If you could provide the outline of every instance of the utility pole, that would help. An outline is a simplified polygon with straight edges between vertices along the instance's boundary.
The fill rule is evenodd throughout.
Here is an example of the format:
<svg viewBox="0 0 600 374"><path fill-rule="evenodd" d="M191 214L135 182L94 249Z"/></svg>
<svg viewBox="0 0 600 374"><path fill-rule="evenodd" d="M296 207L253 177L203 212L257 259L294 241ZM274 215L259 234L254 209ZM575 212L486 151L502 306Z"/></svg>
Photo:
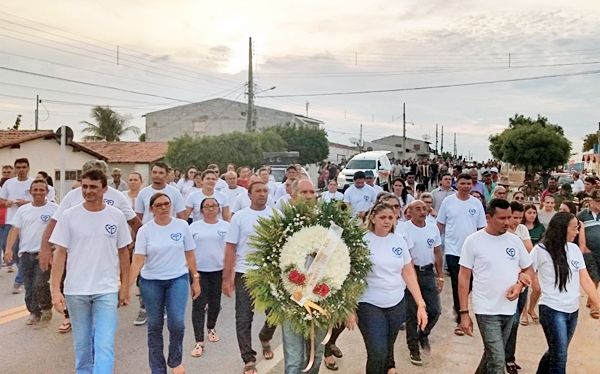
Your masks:
<svg viewBox="0 0 600 374"><path fill-rule="evenodd" d="M444 149L444 126L441 126L441 144L440 155L443 155Z"/></svg>
<svg viewBox="0 0 600 374"><path fill-rule="evenodd" d="M309 104L310 104L307 100L305 105L306 107L306 117L310 116L309 115Z"/></svg>
<svg viewBox="0 0 600 374"><path fill-rule="evenodd" d="M435 149L435 153L437 157L438 154L438 125L436 122L436 132Z"/></svg>
<svg viewBox="0 0 600 374"><path fill-rule="evenodd" d="M39 99L39 95L36 95L36 101L35 118L35 131L39 130L38 129L39 115L39 104L40 100Z"/></svg>
<svg viewBox="0 0 600 374"><path fill-rule="evenodd" d="M454 156L456 159L457 154L456 137L456 131L454 134L454 139L453 150Z"/></svg>
<svg viewBox="0 0 600 374"><path fill-rule="evenodd" d="M508 56L508 67L511 68L511 53L509 53Z"/></svg>
<svg viewBox="0 0 600 374"><path fill-rule="evenodd" d="M359 148L362 152L363 148L363 126L364 125L360 124L360 131L359 144Z"/></svg>
<svg viewBox="0 0 600 374"><path fill-rule="evenodd" d="M249 50L248 73L248 102L247 115L246 132L254 132L256 129L256 120L254 117L254 90L253 75L252 52L252 39L250 36L249 41Z"/></svg>
<svg viewBox="0 0 600 374"><path fill-rule="evenodd" d="M403 103L403 126L402 151L403 159L406 160L406 118L405 103Z"/></svg>

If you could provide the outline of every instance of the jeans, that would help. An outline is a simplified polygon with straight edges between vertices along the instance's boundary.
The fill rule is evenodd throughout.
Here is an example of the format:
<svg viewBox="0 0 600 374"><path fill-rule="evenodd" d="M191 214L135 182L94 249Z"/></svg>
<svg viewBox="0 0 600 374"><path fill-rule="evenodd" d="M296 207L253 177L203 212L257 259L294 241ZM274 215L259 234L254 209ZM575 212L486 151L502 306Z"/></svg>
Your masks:
<svg viewBox="0 0 600 374"><path fill-rule="evenodd" d="M29 312L35 316L40 317L42 311L51 310L52 304L49 281L50 275L50 270L42 271L39 265L38 257L38 253L32 253L24 252L21 257L21 268L23 273L25 293L25 303Z"/></svg>
<svg viewBox="0 0 600 374"><path fill-rule="evenodd" d="M525 288L523 292L519 296L517 305L517 309L516 313L514 317L513 324L506 346L505 350L506 354L506 362L511 363L515 362L516 342L517 338L517 334L520 321L520 317L523 310L527 301L528 293L528 288Z"/></svg>
<svg viewBox="0 0 600 374"><path fill-rule="evenodd" d="M215 329L218 316L221 309L221 297L222 271L216 271L214 272L200 272L201 295L197 299L193 301L192 316L192 321L196 342L204 342L204 331L205 315L207 315L206 329Z"/></svg>
<svg viewBox="0 0 600 374"><path fill-rule="evenodd" d="M441 313L440 299L437 289L435 272L432 265L429 269L422 271L416 269L417 278L420 286L421 292L426 304L426 309L428 317L428 322L424 330L420 331L417 322L417 305L408 289L405 291L406 307L406 341L410 352L419 351L419 339L422 337L427 337L437 322Z"/></svg>
<svg viewBox="0 0 600 374"><path fill-rule="evenodd" d="M282 332L285 374L301 374L309 361L311 349L310 344L310 340L299 334L293 330L291 324L287 321L282 322ZM307 373L310 374L318 374L320 368L324 350L324 345L320 344L325 337L326 331L319 329L315 329L314 346L314 361L312 367Z"/></svg>
<svg viewBox="0 0 600 374"><path fill-rule="evenodd" d="M256 352L252 348L252 324L254 313L254 303L246 287L243 273L236 273L235 278L235 290L236 294L235 301L235 309L236 331L237 339L242 359L244 363L252 362L256 362ZM259 334L259 340L267 342L271 340L277 326L269 326L266 321Z"/></svg>
<svg viewBox="0 0 600 374"><path fill-rule="evenodd" d="M358 325L364 340L367 353L366 374L386 374L389 369L395 367L393 356L394 344L401 326L405 321L405 303L403 299L401 302L394 306L389 308L381 308L368 303L359 303L357 310L358 321Z"/></svg>
<svg viewBox="0 0 600 374"><path fill-rule="evenodd" d="M74 345L76 374L112 374L114 367L114 348L115 334L118 322L118 293L110 293L106 294L84 295L64 295L70 312Z"/></svg>
<svg viewBox="0 0 600 374"><path fill-rule="evenodd" d="M513 323L514 315L487 315L475 314L476 318L482 338L484 347L484 353L475 374L505 374L505 348Z"/></svg>
<svg viewBox="0 0 600 374"><path fill-rule="evenodd" d="M17 268L17 272L14 283L19 285L23 285L24 283L23 275L21 269L20 263L20 259L18 255L19 249L19 239L18 236L12 248L13 252L13 262ZM9 224L5 224L0 226L0 243L2 244L1 248L5 250L9 233L12 227L13 226ZM11 265L10 263L6 265Z"/></svg>
<svg viewBox="0 0 600 374"><path fill-rule="evenodd" d="M575 331L578 317L578 311L571 313L560 312L544 305L539 305L539 317L548 345L548 349L542 357L539 363L537 371L538 374L561 374L566 373L566 365L567 361L568 347Z"/></svg>
<svg viewBox="0 0 600 374"><path fill-rule="evenodd" d="M172 369L182 364L182 357L183 341L185 326L184 318L187 300L189 296L189 277L187 273L176 278L167 280L150 280L140 277L141 292L146 303L147 319L147 333L149 356L149 364L152 374L167 374L167 365ZM165 362L163 335L164 316L165 308L167 313L167 326L169 333L168 358Z"/></svg>
<svg viewBox="0 0 600 374"><path fill-rule="evenodd" d="M456 318L456 323L459 324L460 322L460 314L459 312L460 308L460 304L458 294L458 276L460 267L459 262L460 258L459 256L449 255L445 255L447 268L451 281L452 292L453 300L453 307L455 312Z"/></svg>

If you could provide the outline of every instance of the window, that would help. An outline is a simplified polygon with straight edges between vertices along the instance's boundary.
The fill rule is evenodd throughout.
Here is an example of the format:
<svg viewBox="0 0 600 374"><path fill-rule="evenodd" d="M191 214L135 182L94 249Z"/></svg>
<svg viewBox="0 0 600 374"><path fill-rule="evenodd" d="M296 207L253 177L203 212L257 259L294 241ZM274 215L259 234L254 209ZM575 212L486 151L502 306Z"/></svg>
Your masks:
<svg viewBox="0 0 600 374"><path fill-rule="evenodd" d="M416 151L420 151L420 144L414 144L413 146L413 150Z"/></svg>
<svg viewBox="0 0 600 374"><path fill-rule="evenodd" d="M82 170L78 169L79 170L65 170L65 180L68 181L75 181L80 179L82 174ZM60 182L60 170L55 170L55 175L54 180L58 182L59 180Z"/></svg>
<svg viewBox="0 0 600 374"><path fill-rule="evenodd" d="M346 169L359 170L372 169L376 169L376 161L374 160L352 160L346 165Z"/></svg>

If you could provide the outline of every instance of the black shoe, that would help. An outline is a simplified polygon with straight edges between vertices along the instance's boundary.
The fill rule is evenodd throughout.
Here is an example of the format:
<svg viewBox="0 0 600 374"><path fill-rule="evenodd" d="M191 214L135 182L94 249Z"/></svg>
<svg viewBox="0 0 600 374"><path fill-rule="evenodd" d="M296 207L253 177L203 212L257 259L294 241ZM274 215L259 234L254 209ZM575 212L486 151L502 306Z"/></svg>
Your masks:
<svg viewBox="0 0 600 374"><path fill-rule="evenodd" d="M400 327L399 329L402 331L406 330L405 329L405 323L403 323Z"/></svg>
<svg viewBox="0 0 600 374"><path fill-rule="evenodd" d="M418 366L422 366L423 364L423 362L421 358L420 353L419 351L415 351L410 353L410 360L412 364Z"/></svg>
<svg viewBox="0 0 600 374"><path fill-rule="evenodd" d="M341 350L335 344L331 344L330 346L330 350L333 356L337 358L342 358L343 356L343 354Z"/></svg>
<svg viewBox="0 0 600 374"><path fill-rule="evenodd" d="M518 374L518 366L513 362L511 363L507 363L506 365L506 369L508 374Z"/></svg>
<svg viewBox="0 0 600 374"><path fill-rule="evenodd" d="M430 352L431 354L431 347L429 341L428 336L423 334L420 334L419 337L419 341L421 346L425 353L429 354Z"/></svg>

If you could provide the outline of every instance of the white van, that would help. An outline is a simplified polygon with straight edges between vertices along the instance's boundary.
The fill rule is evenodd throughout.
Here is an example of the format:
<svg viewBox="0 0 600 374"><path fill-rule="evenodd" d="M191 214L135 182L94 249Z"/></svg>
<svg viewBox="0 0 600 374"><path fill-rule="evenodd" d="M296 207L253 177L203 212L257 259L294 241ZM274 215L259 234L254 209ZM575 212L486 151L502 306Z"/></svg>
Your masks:
<svg viewBox="0 0 600 374"><path fill-rule="evenodd" d="M392 155L392 152L384 151L370 151L355 155L346 165L344 169L339 172L337 180L339 189L344 190L353 183L354 172L371 170L376 177L375 183L379 185L386 190L391 190L391 179L390 181L392 167L388 155Z"/></svg>

